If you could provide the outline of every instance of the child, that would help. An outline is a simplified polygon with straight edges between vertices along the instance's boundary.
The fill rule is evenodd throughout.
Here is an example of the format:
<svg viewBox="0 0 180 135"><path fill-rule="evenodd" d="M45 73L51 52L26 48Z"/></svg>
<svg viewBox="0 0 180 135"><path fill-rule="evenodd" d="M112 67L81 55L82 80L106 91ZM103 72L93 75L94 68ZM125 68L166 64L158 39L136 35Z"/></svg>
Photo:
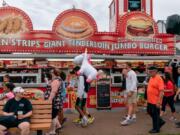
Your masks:
<svg viewBox="0 0 180 135"><path fill-rule="evenodd" d="M0 100L7 99L8 100L14 98L14 93L12 92L15 87L13 83L9 83L9 82L5 84L4 85L4 91L1 95L0 93Z"/></svg>

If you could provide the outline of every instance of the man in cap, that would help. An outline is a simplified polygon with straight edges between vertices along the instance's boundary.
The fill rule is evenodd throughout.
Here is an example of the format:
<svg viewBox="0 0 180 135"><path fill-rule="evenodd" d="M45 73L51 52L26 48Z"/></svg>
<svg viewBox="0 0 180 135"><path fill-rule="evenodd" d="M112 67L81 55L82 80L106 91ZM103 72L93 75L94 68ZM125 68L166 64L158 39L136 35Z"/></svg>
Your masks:
<svg viewBox="0 0 180 135"><path fill-rule="evenodd" d="M160 114L160 107L162 102L164 86L164 82L162 78L158 73L158 68L157 70L156 66L152 66L150 67L149 68L149 73L151 77L150 78L147 89L147 99L148 103L147 110L152 119L153 127L149 132L150 133L158 133L160 132L160 128L165 124L165 121L161 119Z"/></svg>
<svg viewBox="0 0 180 135"><path fill-rule="evenodd" d="M15 98L9 100L5 105L3 109L3 115L6 116L10 116L14 117L15 120L11 123L3 123L5 122L0 123L0 135L4 135L4 133L3 132L9 128L14 127L18 127L21 131L21 135L29 135L30 133L30 118L32 114L32 103L31 105L30 101L23 97L24 89L20 87L15 87L13 91L15 95Z"/></svg>

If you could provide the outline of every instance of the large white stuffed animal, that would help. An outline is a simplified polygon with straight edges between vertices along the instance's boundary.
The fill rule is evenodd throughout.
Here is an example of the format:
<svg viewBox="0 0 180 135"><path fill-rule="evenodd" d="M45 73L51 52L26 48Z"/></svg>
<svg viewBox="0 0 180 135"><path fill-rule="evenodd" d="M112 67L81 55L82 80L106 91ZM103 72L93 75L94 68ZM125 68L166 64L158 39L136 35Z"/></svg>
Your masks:
<svg viewBox="0 0 180 135"><path fill-rule="evenodd" d="M80 65L82 64L85 54L81 54L77 56L76 56L73 61L75 64ZM89 64L90 63L91 55L87 55L88 59Z"/></svg>
<svg viewBox="0 0 180 135"><path fill-rule="evenodd" d="M79 71L76 73L79 75L83 74L83 76L84 74L87 78L86 82L90 83L91 82L94 80L98 79L98 74L102 72L103 71L97 72L97 70L88 62L88 58L87 49L84 54L84 55L81 67Z"/></svg>

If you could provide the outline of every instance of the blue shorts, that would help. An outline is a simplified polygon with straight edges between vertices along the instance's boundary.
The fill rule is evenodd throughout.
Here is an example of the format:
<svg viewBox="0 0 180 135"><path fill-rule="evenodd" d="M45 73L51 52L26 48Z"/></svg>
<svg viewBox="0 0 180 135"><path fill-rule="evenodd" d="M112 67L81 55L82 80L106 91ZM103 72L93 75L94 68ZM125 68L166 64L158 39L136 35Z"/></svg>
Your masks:
<svg viewBox="0 0 180 135"><path fill-rule="evenodd" d="M10 122L12 123L6 122L0 123L0 125L1 125L7 128L7 129L15 127L18 127L21 123L26 122L30 123L30 118L25 118L20 120L16 119L17 120Z"/></svg>

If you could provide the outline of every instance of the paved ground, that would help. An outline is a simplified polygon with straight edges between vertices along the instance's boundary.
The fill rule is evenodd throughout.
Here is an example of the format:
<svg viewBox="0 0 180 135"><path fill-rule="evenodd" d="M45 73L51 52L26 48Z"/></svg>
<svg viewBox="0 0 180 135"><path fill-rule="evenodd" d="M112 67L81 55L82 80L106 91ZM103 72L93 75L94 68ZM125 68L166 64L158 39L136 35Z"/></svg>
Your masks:
<svg viewBox="0 0 180 135"><path fill-rule="evenodd" d="M123 127L120 124L121 117L125 115L125 110L123 109L120 110L104 111L92 111L91 109L92 114L94 115L96 119L94 124L90 125L86 128L82 128L81 126L73 124L72 121L78 115L74 114L67 114L66 117L68 117L68 121L65 126L65 127L62 132L61 135L122 135L148 135L148 131L152 128L151 121L150 117L142 110L139 111L137 115L137 122L129 126ZM179 129L175 127L174 123L169 120L170 115L169 111L168 113L164 118L166 121L167 122L165 126L162 128L161 133L163 135L180 135L180 127ZM179 114L178 112L177 117L180 121L180 113Z"/></svg>
<svg viewBox="0 0 180 135"><path fill-rule="evenodd" d="M96 119L94 123L85 128L83 128L79 125L75 125L72 121L73 119L77 117L77 113L67 113L65 114L68 119L67 123L66 123L64 128L60 135L148 135L148 131L152 128L151 120L149 116L147 115L145 110L139 108L139 112L137 114L137 122L129 126L124 127L120 125L121 118L125 115L126 110L124 109L119 109L108 111L98 111L94 109L92 110L90 110L90 111ZM166 124L162 127L161 132L162 133L157 135L180 135L180 128L176 128L174 123L169 120L170 116L170 114L169 109L166 115L165 114L164 120L166 120ZM180 121L180 104L177 108L178 114L177 112L177 117ZM37 135L34 133L30 134L33 135Z"/></svg>

